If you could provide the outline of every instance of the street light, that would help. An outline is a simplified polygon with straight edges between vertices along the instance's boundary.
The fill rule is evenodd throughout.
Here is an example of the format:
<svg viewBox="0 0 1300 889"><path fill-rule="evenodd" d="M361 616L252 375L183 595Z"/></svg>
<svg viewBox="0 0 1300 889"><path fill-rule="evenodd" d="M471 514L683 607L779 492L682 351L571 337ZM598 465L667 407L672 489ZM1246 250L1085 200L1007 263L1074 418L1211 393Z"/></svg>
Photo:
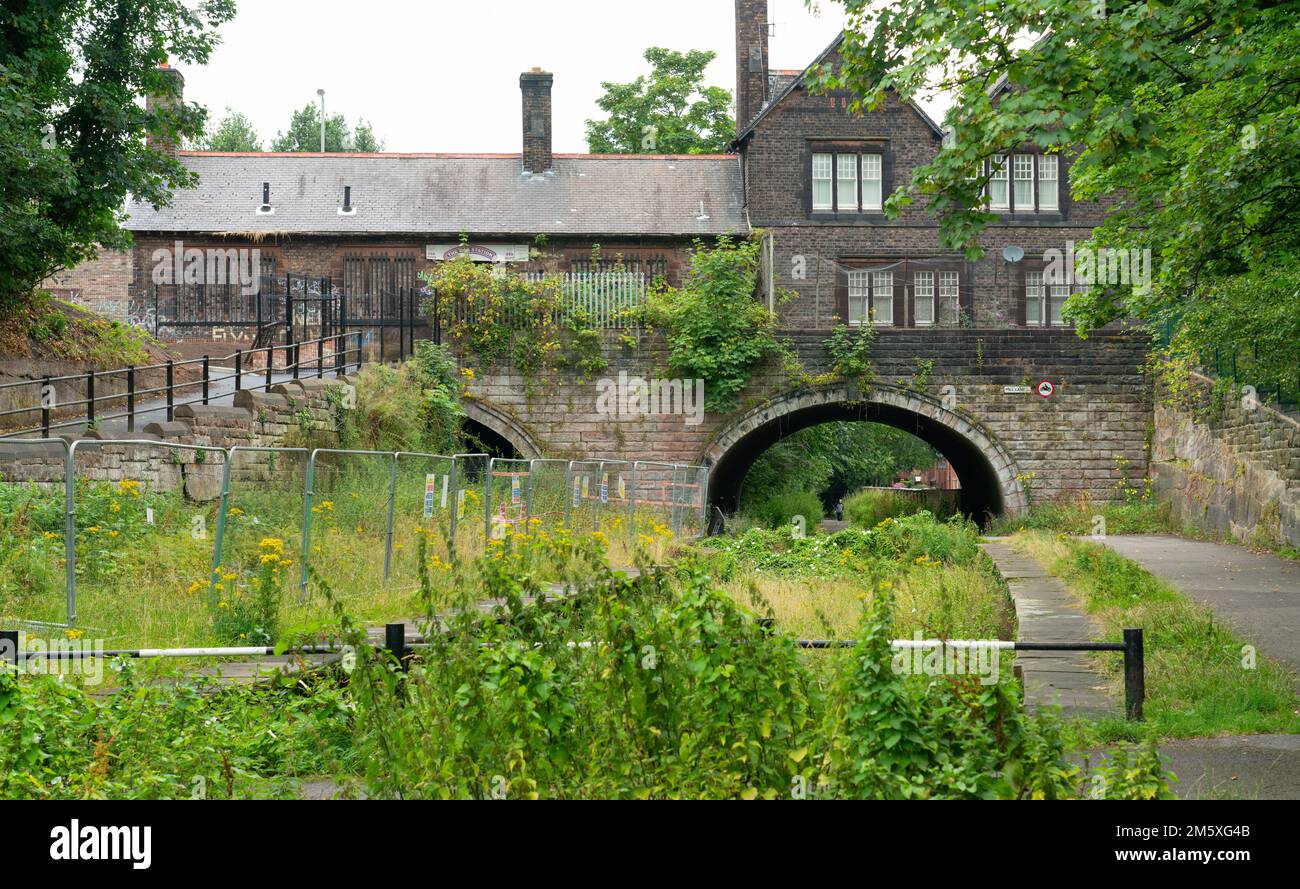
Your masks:
<svg viewBox="0 0 1300 889"><path fill-rule="evenodd" d="M326 148L325 125L325 92L323 88L319 88L316 93L320 99L320 153L325 153Z"/></svg>

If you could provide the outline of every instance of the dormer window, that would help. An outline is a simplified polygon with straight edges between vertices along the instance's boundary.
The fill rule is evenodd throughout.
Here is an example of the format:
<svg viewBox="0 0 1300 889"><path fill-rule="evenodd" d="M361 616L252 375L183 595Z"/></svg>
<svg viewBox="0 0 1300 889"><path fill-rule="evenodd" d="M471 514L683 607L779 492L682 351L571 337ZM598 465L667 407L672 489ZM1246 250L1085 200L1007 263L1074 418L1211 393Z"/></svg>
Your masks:
<svg viewBox="0 0 1300 889"><path fill-rule="evenodd" d="M812 145L807 170L809 186L806 204L812 214L877 214L882 212L886 166L884 145L877 142L862 143L828 143Z"/></svg>

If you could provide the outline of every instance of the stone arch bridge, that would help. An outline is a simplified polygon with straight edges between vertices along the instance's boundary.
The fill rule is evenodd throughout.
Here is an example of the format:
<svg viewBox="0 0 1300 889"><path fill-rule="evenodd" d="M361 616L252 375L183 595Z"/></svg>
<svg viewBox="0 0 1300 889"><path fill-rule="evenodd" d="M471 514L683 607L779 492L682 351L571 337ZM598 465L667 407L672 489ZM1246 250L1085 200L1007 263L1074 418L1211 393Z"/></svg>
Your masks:
<svg viewBox="0 0 1300 889"><path fill-rule="evenodd" d="M594 381L562 376L529 395L527 381L508 369L477 376L465 402L469 427L490 447L527 457L610 458L702 464L710 468L710 502L727 512L735 508L747 470L768 447L802 428L839 419L873 421L903 429L928 442L949 460L962 485L962 509L976 518L1021 513L1034 501L1086 495L1097 501L1118 499L1126 482L1146 478L1153 411L1151 388L1144 369L1149 340L1130 331L1102 331L1084 339L1069 330L962 329L921 331L878 331L873 350L875 381L861 388L839 381L820 385L807 381L830 366L823 332L788 332L782 336L796 351L808 374L795 378L774 369L756 375L733 413L690 418L682 415L626 415L599 398L622 381L672 379L666 344L648 334L632 349L611 337L605 346L609 367ZM1043 382L1051 383L1050 398L1038 394Z"/></svg>

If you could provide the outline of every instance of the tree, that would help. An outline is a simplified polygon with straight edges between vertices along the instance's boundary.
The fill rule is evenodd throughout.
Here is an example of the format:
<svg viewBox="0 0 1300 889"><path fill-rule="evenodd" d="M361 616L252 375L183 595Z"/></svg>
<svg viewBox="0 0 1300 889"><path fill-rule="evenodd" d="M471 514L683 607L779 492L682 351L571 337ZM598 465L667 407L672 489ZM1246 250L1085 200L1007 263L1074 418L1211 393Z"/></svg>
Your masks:
<svg viewBox="0 0 1300 889"><path fill-rule="evenodd" d="M169 202L172 190L192 185L195 178L174 159L146 146L146 135L173 145L200 135L206 113L198 104L180 102L173 75L158 68L168 60L203 65L218 41L216 30L234 15L233 0L206 0L198 5L178 0L9 0L0 21L0 241L7 245L0 260L0 308L13 306L49 275L94 256L98 248L124 248L131 240L121 226L122 208L128 194L159 207ZM147 93L172 99L147 108L136 101Z"/></svg>
<svg viewBox="0 0 1300 889"><path fill-rule="evenodd" d="M213 127L209 129L198 143L200 150L226 152L258 152L262 151L260 139L253 124L247 116L226 106L224 117Z"/></svg>
<svg viewBox="0 0 1300 889"><path fill-rule="evenodd" d="M731 93L723 88L703 86L705 69L715 59L716 53L705 51L678 52L651 46L643 56L653 67L649 77L641 76L626 84L603 82L604 95L596 103L609 116L605 121L588 120L586 124L589 150L594 153L628 154L632 153L693 154L724 153L735 135Z"/></svg>
<svg viewBox="0 0 1300 889"><path fill-rule="evenodd" d="M889 199L888 212L896 212L919 196L940 218L942 244L978 256L977 235L993 217L979 209L980 179L968 179L981 159L1028 142L1047 152L1079 152L1070 175L1074 198L1114 201L1090 246L1150 252L1157 263L1150 286L1099 286L1072 298L1066 312L1085 329L1127 316L1174 325L1201 311L1232 278L1247 274L1266 280L1293 280L1278 265L1293 263L1300 229L1300 98L1294 60L1300 53L1300 21L1293 4L1277 0L1169 0L1159 3L1124 0L1021 0L992 4L977 0L951 0L937 10L932 0L899 0L886 6L859 0L841 0L848 12L842 67L817 77L820 88L846 88L858 94L855 110L879 107L890 89L906 100L936 89L950 92L956 103L946 120L952 143ZM1293 290L1267 288L1252 295L1258 303L1296 299ZM989 89L1002 77L1010 88L994 96ZM1236 303L1240 312L1253 312L1248 299Z"/></svg>
<svg viewBox="0 0 1300 889"><path fill-rule="evenodd" d="M314 104L310 103L293 113L287 131L278 133L272 143L272 152L320 152L320 109ZM383 142L376 139L371 124L359 120L355 138L342 114L326 115L325 124L325 150L332 153L375 152L383 150Z"/></svg>

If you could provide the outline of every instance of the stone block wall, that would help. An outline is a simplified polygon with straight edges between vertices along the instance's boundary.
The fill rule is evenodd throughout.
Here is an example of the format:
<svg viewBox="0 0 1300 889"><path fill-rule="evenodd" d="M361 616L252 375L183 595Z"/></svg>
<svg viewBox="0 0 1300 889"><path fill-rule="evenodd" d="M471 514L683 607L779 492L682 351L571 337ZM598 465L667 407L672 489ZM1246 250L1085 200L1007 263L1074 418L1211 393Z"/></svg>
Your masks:
<svg viewBox="0 0 1300 889"><path fill-rule="evenodd" d="M1175 519L1204 533L1265 545L1300 547L1300 422L1291 416L1232 391L1217 406L1211 379L1195 373L1185 394L1176 398L1166 390L1159 392L1155 404L1155 428L1152 451L1152 477L1156 493L1173 504Z"/></svg>

